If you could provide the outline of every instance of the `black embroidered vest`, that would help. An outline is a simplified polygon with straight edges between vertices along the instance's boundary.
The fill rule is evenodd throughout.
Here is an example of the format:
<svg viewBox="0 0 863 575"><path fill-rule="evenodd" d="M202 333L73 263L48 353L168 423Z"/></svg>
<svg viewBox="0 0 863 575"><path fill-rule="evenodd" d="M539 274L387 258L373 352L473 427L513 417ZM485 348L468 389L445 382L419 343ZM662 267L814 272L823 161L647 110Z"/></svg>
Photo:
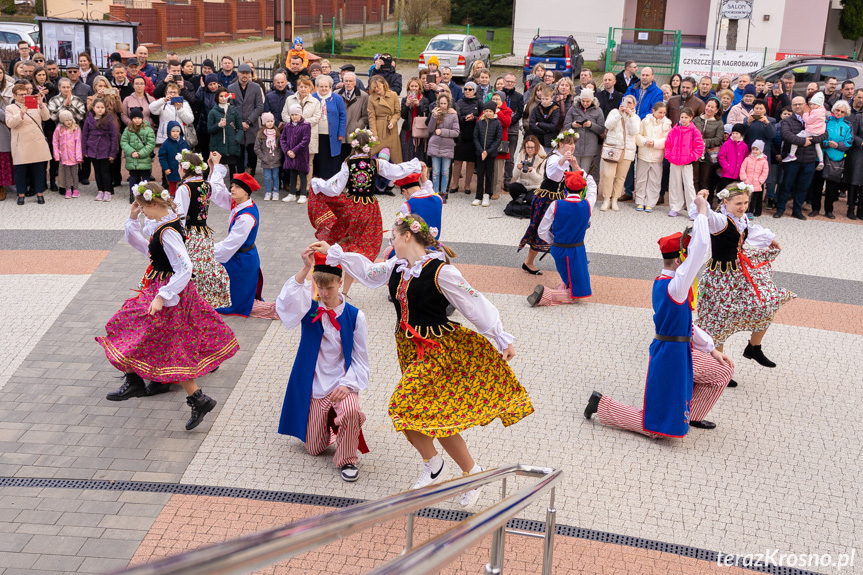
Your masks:
<svg viewBox="0 0 863 575"><path fill-rule="evenodd" d="M377 161L367 156L357 156L346 160L349 170L349 174L346 189L347 196L355 202L364 204L373 203L377 201L374 195L374 180L377 173Z"/></svg>
<svg viewBox="0 0 863 575"><path fill-rule="evenodd" d="M454 331L459 324L448 319L446 312L449 302L440 290L437 281L437 276L441 268L446 265L444 261L437 259L429 259L423 265L420 277L404 280L402 274L394 271L389 280L389 290L395 306L398 320L397 330L401 328L402 321L406 323L422 337L426 339L431 336L441 336L446 331ZM414 335L406 330L409 338Z"/></svg>
<svg viewBox="0 0 863 575"><path fill-rule="evenodd" d="M162 279L173 275L173 269L165 251L162 241L162 233L168 229L173 229L178 232L185 242L185 234L179 218L177 218L159 226L154 232L150 239L148 247L151 264L149 273L144 277L147 279Z"/></svg>
<svg viewBox="0 0 863 575"><path fill-rule="evenodd" d="M721 231L711 235L711 245L712 257L708 264L709 269L714 270L718 269L723 273L730 271L736 271L739 266L739 253L748 235L748 229L744 230L743 234L740 233L731 218L726 216L726 227Z"/></svg>
<svg viewBox="0 0 863 575"><path fill-rule="evenodd" d="M211 188L208 182L202 180L194 179L183 183L189 190L189 204L185 222L186 231L194 229L203 234L209 236L211 231L207 224L208 209L210 201L211 192Z"/></svg>

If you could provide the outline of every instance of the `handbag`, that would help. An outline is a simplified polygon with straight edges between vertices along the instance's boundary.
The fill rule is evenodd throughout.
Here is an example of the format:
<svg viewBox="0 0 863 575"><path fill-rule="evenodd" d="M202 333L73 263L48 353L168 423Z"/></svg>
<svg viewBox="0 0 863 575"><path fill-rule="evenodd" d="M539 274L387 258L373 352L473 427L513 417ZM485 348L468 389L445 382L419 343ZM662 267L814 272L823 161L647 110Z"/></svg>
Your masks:
<svg viewBox="0 0 863 575"><path fill-rule="evenodd" d="M824 167L822 172L822 176L824 180L832 182L841 182L843 179L845 158L844 157L840 160L836 161L824 156Z"/></svg>
<svg viewBox="0 0 863 575"><path fill-rule="evenodd" d="M500 144L498 148L497 153L498 155L503 154L508 154L509 152L509 143L510 142L501 140Z"/></svg>
<svg viewBox="0 0 863 575"><path fill-rule="evenodd" d="M423 116L417 116L413 118L411 129L412 137L420 139L429 139L429 131L427 123L427 118Z"/></svg>
<svg viewBox="0 0 863 575"><path fill-rule="evenodd" d="M188 125L184 123L184 137L189 146L193 147L197 146L198 142L198 136L195 128L193 124L188 124Z"/></svg>
<svg viewBox="0 0 863 575"><path fill-rule="evenodd" d="M600 155L600 159L610 163L617 163L624 158L625 147L618 148L605 143L604 143L601 149ZM621 116L621 120L624 134L624 143L626 139L626 118Z"/></svg>

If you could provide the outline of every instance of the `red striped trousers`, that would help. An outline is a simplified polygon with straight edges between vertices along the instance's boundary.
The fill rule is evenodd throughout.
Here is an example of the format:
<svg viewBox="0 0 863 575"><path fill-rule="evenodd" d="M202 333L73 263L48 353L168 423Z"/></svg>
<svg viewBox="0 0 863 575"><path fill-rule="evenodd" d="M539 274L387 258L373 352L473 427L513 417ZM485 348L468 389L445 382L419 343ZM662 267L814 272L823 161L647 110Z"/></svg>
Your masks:
<svg viewBox="0 0 863 575"><path fill-rule="evenodd" d="M694 381L691 408L690 421L702 421L715 404L733 376L733 369L720 363L709 354L693 349L693 377ZM604 395L600 400L597 413L598 420L603 424L644 434L653 437L662 437L644 430L643 425L643 410L620 403Z"/></svg>
<svg viewBox="0 0 863 575"><path fill-rule="evenodd" d="M365 414L360 410L358 394L353 392L337 403L331 401L330 396L320 399L311 398L305 447L310 455L318 455L328 448L331 444L336 443L336 452L333 459L335 465L338 469L347 464L357 465L358 459L358 445L361 428L366 419ZM336 411L335 423L339 428L338 433L333 435L327 425L327 419L331 407Z"/></svg>

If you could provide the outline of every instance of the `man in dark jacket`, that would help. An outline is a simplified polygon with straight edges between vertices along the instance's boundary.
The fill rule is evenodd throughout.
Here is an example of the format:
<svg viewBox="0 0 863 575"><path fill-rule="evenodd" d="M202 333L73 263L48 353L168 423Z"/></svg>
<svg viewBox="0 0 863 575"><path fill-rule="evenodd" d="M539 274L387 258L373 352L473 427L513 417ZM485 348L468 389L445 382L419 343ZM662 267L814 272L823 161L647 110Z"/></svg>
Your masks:
<svg viewBox="0 0 863 575"><path fill-rule="evenodd" d="M691 77L687 77L682 80L680 86L680 94L670 97L667 103L667 113L672 125L675 126L679 121L681 112L685 107L689 107L693 112L693 119L699 116L704 112L705 104L701 99L694 97L695 80Z"/></svg>
<svg viewBox="0 0 863 575"><path fill-rule="evenodd" d="M453 79L451 67L446 66L440 67L441 79L440 84L444 84L449 88L453 98L453 105L464 97L463 91Z"/></svg>
<svg viewBox="0 0 863 575"><path fill-rule="evenodd" d="M611 110L618 109L622 103L623 93L616 89L616 76L610 72L606 72L603 77L602 84L602 88L596 96L603 114L603 116L607 118Z"/></svg>
<svg viewBox="0 0 863 575"><path fill-rule="evenodd" d="M264 98L263 91L257 83L253 82L251 68L246 64L241 64L238 69L238 80L228 87L228 92L234 95L234 103L242 118L242 128L245 132L242 156L241 169L253 176L257 165L257 157L254 151L254 146L259 126L259 119L264 109Z"/></svg>
<svg viewBox="0 0 863 575"><path fill-rule="evenodd" d="M157 83L154 90L153 95L157 99L165 96L165 90L168 84L172 82L177 84L180 89L180 96L190 103L190 107L195 107L195 96L196 88L189 82L184 79L182 75L182 69L179 61L172 60L167 63L166 72L161 82Z"/></svg>
<svg viewBox="0 0 863 575"><path fill-rule="evenodd" d="M290 61L289 68L286 72L286 78L288 82L288 88L293 91L297 91L297 82L301 76L310 76L308 69L303 67L302 62L303 62L301 57L296 55L291 57Z"/></svg>
<svg viewBox="0 0 863 575"><path fill-rule="evenodd" d="M17 43L18 55L10 61L7 75L12 76L16 64L21 61L29 61L31 58L31 52L29 44L25 40L21 40Z"/></svg>
<svg viewBox="0 0 863 575"><path fill-rule="evenodd" d="M782 153L783 157L787 155L792 144L797 144L796 161L782 163L783 175L783 180L776 203L776 211L773 218L781 218L784 213L788 200L793 198L792 217L801 220L807 220L806 216L802 212L803 206L817 163L815 147L827 138L826 132L822 135L804 138L796 134L804 130L804 122L802 117L806 109L806 99L799 96L792 99L792 115L781 122Z"/></svg>
<svg viewBox="0 0 863 575"><path fill-rule="evenodd" d="M129 82L126 69L124 65L120 63L115 63L110 70L110 80L111 86L117 90L121 102L128 96L134 92L133 85Z"/></svg>
<svg viewBox="0 0 863 575"><path fill-rule="evenodd" d="M66 69L66 74L72 83L72 91L73 95L77 96L86 102L87 97L93 94L91 87L81 80L80 73L80 69L78 65L74 63L70 63Z"/></svg>
<svg viewBox="0 0 863 575"><path fill-rule="evenodd" d="M393 64L393 60L391 55L387 53L382 53L379 58L375 60L375 64L370 73L370 79L376 75L380 75L384 77L391 90L400 96L402 89L402 78L401 74L397 73Z"/></svg>
<svg viewBox="0 0 863 575"><path fill-rule="evenodd" d="M654 81L654 75L651 67L644 67L641 72L641 81L631 83L625 95L632 95L636 101L636 112L642 120L652 113L652 109L655 103L663 101L664 97L662 90L658 87Z"/></svg>
<svg viewBox="0 0 863 575"><path fill-rule="evenodd" d="M507 73L504 77L504 89L503 91L506 96L505 102L512 111L512 116L511 123L507 130L507 137L511 147L509 157L505 162L504 173L504 189L508 191L514 167L514 160L516 156L516 152L515 148L519 138L520 128L524 110L524 102L522 94L515 89L517 79L513 73Z"/></svg>
<svg viewBox="0 0 863 575"><path fill-rule="evenodd" d="M715 92L712 88L712 78L705 76L700 79L697 90L694 95L705 104L710 97L717 97Z"/></svg>
<svg viewBox="0 0 863 575"><path fill-rule="evenodd" d="M217 74L220 83L227 88L237 80L238 76L237 71L234 70L234 60L229 56L224 56L221 61L222 67Z"/></svg>
<svg viewBox="0 0 863 575"><path fill-rule="evenodd" d="M158 71L155 67L148 63L149 52L146 46L140 45L135 51L135 56L140 65L140 73L147 77L155 84Z"/></svg>
<svg viewBox="0 0 863 575"><path fill-rule="evenodd" d="M615 90L625 95L630 87L638 83L638 71L636 62L630 60L625 62L623 70L619 73L616 76Z"/></svg>
<svg viewBox="0 0 863 575"><path fill-rule="evenodd" d="M272 87L266 95L264 105L264 112L269 112L273 114L275 118L279 119L279 128L283 127L284 123L281 119L287 97L295 93L288 88L288 82L284 72L278 72L273 78Z"/></svg>

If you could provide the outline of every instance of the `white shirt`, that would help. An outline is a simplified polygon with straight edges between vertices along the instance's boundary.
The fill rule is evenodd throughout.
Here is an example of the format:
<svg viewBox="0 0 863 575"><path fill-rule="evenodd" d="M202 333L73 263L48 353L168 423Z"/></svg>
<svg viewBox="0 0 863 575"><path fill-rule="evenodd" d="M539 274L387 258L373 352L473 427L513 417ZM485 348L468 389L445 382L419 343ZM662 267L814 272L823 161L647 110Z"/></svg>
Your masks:
<svg viewBox="0 0 863 575"><path fill-rule="evenodd" d="M669 283L668 292L674 301L681 304L687 301L690 288L706 260L710 243L707 217L699 214L696 208L690 242L687 249L687 256L685 260L677 269L675 273L671 274L672 279ZM708 209L708 214L712 213Z"/></svg>
<svg viewBox="0 0 863 575"><path fill-rule="evenodd" d="M353 336L353 345L350 368L346 371L340 331L335 328L327 316L323 316L318 320L323 326L323 335L314 373L312 396L317 399L325 398L339 386L345 386L356 392L367 389L369 385L368 330L366 318L362 311L358 311ZM276 311L286 328L293 329L298 326L311 307L312 299L311 283L307 281L300 285L293 276L284 284L282 291L276 301ZM344 312L345 304L342 296L342 303L333 310L338 318ZM319 309L327 309L323 304L319 302Z"/></svg>
<svg viewBox="0 0 863 575"><path fill-rule="evenodd" d="M546 160L546 176L556 182L562 181L565 176L565 172L569 170L570 164L566 161L561 167L560 162L563 156L557 151L553 151Z"/></svg>
<svg viewBox="0 0 863 575"><path fill-rule="evenodd" d="M749 231L747 236L746 243L760 249L767 249L777 236L767 228L749 222L748 217L738 218L727 211L723 204L720 208L720 212L708 210L709 234L717 234L726 228L729 217L734 222L738 230L741 234L748 229ZM697 210L693 201L689 208L689 216L693 217Z"/></svg>
<svg viewBox="0 0 863 575"><path fill-rule="evenodd" d="M339 195L344 191L348 181L349 173L349 169L347 163L343 162L339 173L326 181L319 178L313 178L311 182L312 191L317 194L322 193L327 196L331 197L335 197ZM398 164L393 164L384 160L377 160L378 169L378 173L386 179L392 181L406 177L408 175L421 172L422 164L418 159L415 158L409 161ZM353 154L352 158L362 154Z"/></svg>
<svg viewBox="0 0 863 575"><path fill-rule="evenodd" d="M167 229L162 234L161 238L164 249L173 270L173 274L165 285L159 290L158 295L163 298L165 307L173 307L179 303L179 295L185 288L192 276L192 264L181 235L173 229ZM142 231L140 223L137 219L127 219L124 227L125 237L128 243L140 252L149 257L149 239L158 227L165 223L177 218L176 214L169 210L168 214L159 221L146 219ZM146 235L148 239L143 238L142 232Z"/></svg>
<svg viewBox="0 0 863 575"><path fill-rule="evenodd" d="M231 259L246 241L256 223L255 218L250 214L243 214L237 217L226 238L214 245L214 254L216 261L223 264ZM231 209L232 198L230 192L224 183L224 176L227 170L225 166L219 164L215 166L208 180L211 186L211 201L220 207L231 210L230 217L234 218L237 213L254 204L251 199Z"/></svg>
<svg viewBox="0 0 863 575"><path fill-rule="evenodd" d="M463 315L476 326L479 333L493 340L500 351L504 350L515 341L515 337L504 331L498 311L482 294L470 286L453 264L440 267L437 278L439 288L448 301ZM393 272L402 273L404 278L419 277L424 262L432 258L445 259L443 252L430 252L409 267L407 260L395 257L380 263L375 263L360 254L346 252L338 245L332 245L327 254L327 265L340 265L344 271L368 288L377 288L387 285Z"/></svg>
<svg viewBox="0 0 863 575"><path fill-rule="evenodd" d="M550 244L555 240L551 230L555 215L557 203L555 200L548 208L538 228L538 236L544 241ZM590 207L591 215L597 196L597 186L592 176L586 175L585 180L587 184L587 190L583 200L580 199L578 193L568 193L565 201L572 202L587 201Z"/></svg>

